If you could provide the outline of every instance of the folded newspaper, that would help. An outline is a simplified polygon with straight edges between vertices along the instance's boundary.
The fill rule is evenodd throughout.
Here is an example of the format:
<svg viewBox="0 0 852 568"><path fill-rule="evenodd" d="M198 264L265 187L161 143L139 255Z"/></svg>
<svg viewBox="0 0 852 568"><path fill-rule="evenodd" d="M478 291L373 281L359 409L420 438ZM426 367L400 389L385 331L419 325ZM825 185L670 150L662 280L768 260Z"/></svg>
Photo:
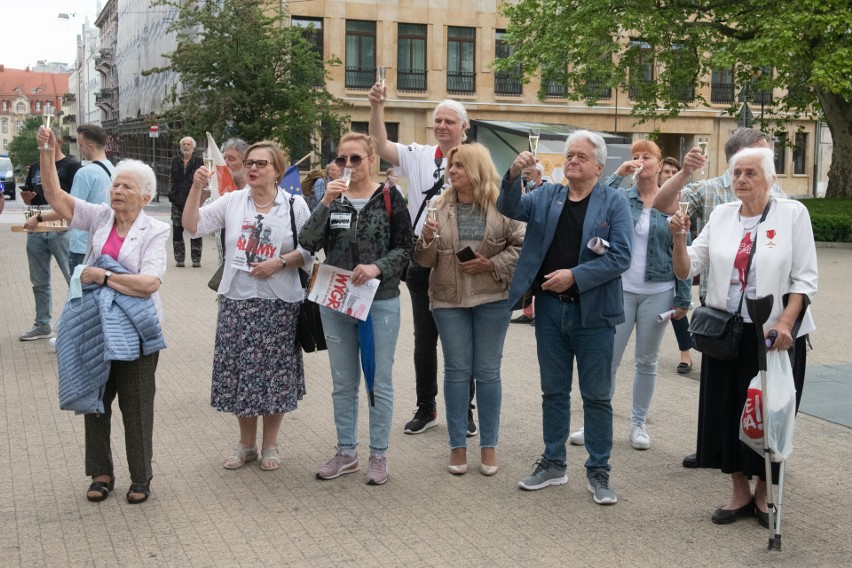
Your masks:
<svg viewBox="0 0 852 568"><path fill-rule="evenodd" d="M372 279L361 285L355 285L351 283L352 272L326 264L315 263L313 270L307 300L329 308L363 321L367 318L379 283L379 279Z"/></svg>

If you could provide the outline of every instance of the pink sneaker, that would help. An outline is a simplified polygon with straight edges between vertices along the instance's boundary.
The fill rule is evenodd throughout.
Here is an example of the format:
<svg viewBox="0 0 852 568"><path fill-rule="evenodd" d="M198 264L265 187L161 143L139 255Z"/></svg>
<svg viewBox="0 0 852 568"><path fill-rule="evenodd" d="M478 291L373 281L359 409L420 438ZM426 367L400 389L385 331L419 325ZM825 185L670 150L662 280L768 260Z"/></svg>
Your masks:
<svg viewBox="0 0 852 568"><path fill-rule="evenodd" d="M316 474L316 479L330 480L341 476L345 474L352 473L358 470L358 464L359 460L357 454L354 456L348 456L339 450L332 459L331 459L318 470Z"/></svg>
<svg viewBox="0 0 852 568"><path fill-rule="evenodd" d="M382 485L388 481L388 471L387 458L384 454L380 457L371 452L369 460L369 466L366 476L368 485Z"/></svg>

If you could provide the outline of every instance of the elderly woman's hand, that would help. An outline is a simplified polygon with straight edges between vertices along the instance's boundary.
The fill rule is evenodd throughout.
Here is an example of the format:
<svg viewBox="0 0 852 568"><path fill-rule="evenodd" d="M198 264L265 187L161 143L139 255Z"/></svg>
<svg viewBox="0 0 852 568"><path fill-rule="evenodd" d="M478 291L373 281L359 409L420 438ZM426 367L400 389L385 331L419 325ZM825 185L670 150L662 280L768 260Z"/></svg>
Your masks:
<svg viewBox="0 0 852 568"><path fill-rule="evenodd" d="M82 270L80 280L82 284L94 283L99 285L103 283L105 275L105 270L101 268L90 266L88 266Z"/></svg>
<svg viewBox="0 0 852 568"><path fill-rule="evenodd" d="M423 239L425 244L428 245L431 243L435 235L438 231L438 223L429 219L425 220L421 230L421 236Z"/></svg>
<svg viewBox="0 0 852 568"><path fill-rule="evenodd" d="M267 279L283 269L283 265L281 261L277 256L264 261L251 263L251 268L250 275L255 278L262 280Z"/></svg>
<svg viewBox="0 0 852 568"><path fill-rule="evenodd" d="M644 163L639 160L627 160L616 170L615 174L621 177L626 177L634 172L638 169L643 167Z"/></svg>
<svg viewBox="0 0 852 568"><path fill-rule="evenodd" d="M474 252L476 258L469 261L459 263L459 266L462 272L469 275L473 275L492 272L494 271L494 264L490 259L483 256L479 252Z"/></svg>

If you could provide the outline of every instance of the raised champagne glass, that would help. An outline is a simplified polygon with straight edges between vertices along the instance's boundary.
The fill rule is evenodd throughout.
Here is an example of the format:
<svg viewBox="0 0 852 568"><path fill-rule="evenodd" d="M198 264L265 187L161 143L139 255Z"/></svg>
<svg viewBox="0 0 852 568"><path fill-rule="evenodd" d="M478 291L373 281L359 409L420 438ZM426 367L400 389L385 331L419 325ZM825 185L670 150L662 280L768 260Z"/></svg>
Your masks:
<svg viewBox="0 0 852 568"><path fill-rule="evenodd" d="M528 133L530 150L536 158L537 156L538 146L540 138L540 128L530 128Z"/></svg>
<svg viewBox="0 0 852 568"><path fill-rule="evenodd" d="M210 149L207 149L204 154L203 161L204 166L210 174L210 180L212 177L215 173L213 162L212 153ZM208 191L212 191L212 185L209 180L206 189Z"/></svg>
<svg viewBox="0 0 852 568"><path fill-rule="evenodd" d="M382 93L381 99L384 100L386 95L386 88L387 70L387 66L377 66L377 81L380 85Z"/></svg>
<svg viewBox="0 0 852 568"><path fill-rule="evenodd" d="M680 201L679 204L679 213L684 224L684 228L681 230L681 234L687 234L687 231L685 227L685 220L688 216L689 202L687 201Z"/></svg>
<svg viewBox="0 0 852 568"><path fill-rule="evenodd" d="M344 182L346 186L346 191L349 187L351 182L352 170L351 168L343 168L343 171L340 180ZM342 192L338 200L341 204L345 202L344 197Z"/></svg>
<svg viewBox="0 0 852 568"><path fill-rule="evenodd" d="M703 139L697 143L700 149L705 160L705 166L707 160L710 158L707 152L709 140ZM703 164L700 173L701 175L705 175L705 167Z"/></svg>
<svg viewBox="0 0 852 568"><path fill-rule="evenodd" d="M55 115L52 104L45 104L43 108L43 113L44 125L47 130L50 130L51 125L51 121ZM47 150L50 148L48 142L45 142L43 149ZM59 142L57 139L57 143Z"/></svg>
<svg viewBox="0 0 852 568"><path fill-rule="evenodd" d="M428 201L427 208L427 221L434 222L437 226L437 204L435 199ZM438 231L436 226L434 238L438 239L439 237Z"/></svg>

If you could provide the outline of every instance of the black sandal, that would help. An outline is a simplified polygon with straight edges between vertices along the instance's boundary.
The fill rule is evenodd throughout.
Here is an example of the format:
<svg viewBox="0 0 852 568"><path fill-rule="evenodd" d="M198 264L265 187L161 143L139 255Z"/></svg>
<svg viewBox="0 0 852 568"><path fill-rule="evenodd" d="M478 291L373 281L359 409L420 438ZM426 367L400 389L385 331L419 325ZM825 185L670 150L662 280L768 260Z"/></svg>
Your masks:
<svg viewBox="0 0 852 568"><path fill-rule="evenodd" d="M109 482L97 481L92 482L87 491L87 500L91 502L100 502L105 500L114 488L115 478L111 474ZM90 492L99 492L98 496L92 496L88 494Z"/></svg>
<svg viewBox="0 0 852 568"><path fill-rule="evenodd" d="M150 493L150 484L151 478L144 484L132 484L127 493L127 502L130 504L141 504L148 500ZM142 494L143 498L131 498L132 493Z"/></svg>

